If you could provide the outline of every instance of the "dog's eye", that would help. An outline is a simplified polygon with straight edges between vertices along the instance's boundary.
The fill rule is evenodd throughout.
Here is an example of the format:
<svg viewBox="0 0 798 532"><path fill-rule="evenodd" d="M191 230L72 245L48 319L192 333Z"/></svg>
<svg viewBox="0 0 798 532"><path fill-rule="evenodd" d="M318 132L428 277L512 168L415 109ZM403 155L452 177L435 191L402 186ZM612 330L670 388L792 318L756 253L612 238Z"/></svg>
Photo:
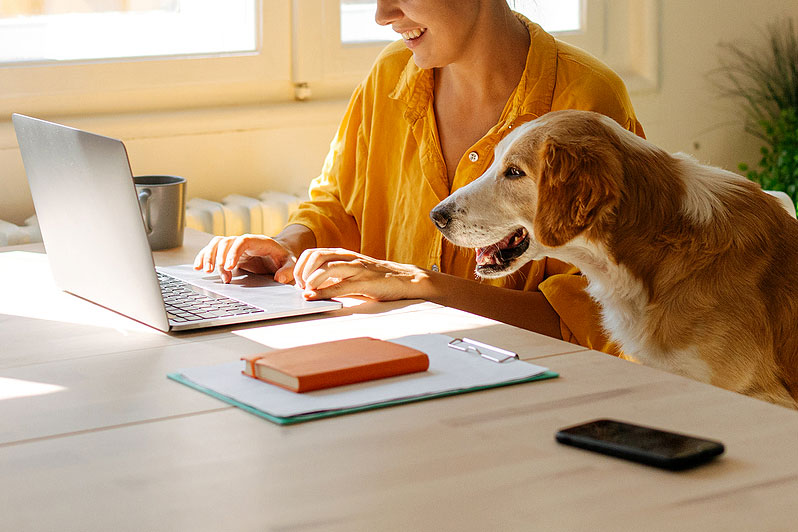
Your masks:
<svg viewBox="0 0 798 532"><path fill-rule="evenodd" d="M524 175L522 171L516 167L512 166L508 166L504 174L505 178L516 178L521 177Z"/></svg>

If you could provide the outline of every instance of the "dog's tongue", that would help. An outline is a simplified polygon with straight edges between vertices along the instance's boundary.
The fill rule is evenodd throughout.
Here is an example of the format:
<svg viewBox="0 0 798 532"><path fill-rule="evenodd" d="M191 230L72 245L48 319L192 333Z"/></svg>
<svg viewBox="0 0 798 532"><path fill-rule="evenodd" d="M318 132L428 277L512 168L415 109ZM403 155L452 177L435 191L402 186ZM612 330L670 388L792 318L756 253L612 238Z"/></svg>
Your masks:
<svg viewBox="0 0 798 532"><path fill-rule="evenodd" d="M480 248L475 248L476 254L476 260L477 264L483 265L490 262L494 262L495 256L491 256L489 252L493 246L490 246L490 248L486 247Z"/></svg>
<svg viewBox="0 0 798 532"><path fill-rule="evenodd" d="M476 253L476 262L478 265L499 264L500 261L499 252L507 248L517 244L516 239L521 240L521 230L516 230L508 235L500 241L492 245L475 249Z"/></svg>

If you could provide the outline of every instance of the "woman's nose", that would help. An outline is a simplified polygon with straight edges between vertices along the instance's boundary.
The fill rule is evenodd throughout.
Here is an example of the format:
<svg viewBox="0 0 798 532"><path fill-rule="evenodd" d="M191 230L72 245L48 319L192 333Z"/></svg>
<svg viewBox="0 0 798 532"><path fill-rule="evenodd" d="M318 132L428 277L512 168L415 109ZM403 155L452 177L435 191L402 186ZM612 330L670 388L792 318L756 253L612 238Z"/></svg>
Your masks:
<svg viewBox="0 0 798 532"><path fill-rule="evenodd" d="M397 4L396 0L377 0L377 7L375 15L375 20L377 24L384 26L390 25L401 18L403 14L401 10Z"/></svg>

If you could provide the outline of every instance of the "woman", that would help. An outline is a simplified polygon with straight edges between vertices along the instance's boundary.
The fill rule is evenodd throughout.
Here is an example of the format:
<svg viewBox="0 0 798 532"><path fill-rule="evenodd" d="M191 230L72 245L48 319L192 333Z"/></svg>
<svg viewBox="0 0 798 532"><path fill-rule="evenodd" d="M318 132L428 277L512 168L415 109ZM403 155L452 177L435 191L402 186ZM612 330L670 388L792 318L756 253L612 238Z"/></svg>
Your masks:
<svg viewBox="0 0 798 532"><path fill-rule="evenodd" d="M297 283L311 299L358 294L381 300L420 298L466 310L597 349L611 350L598 324L598 310L584 291L585 282L572 266L549 259L529 264L521 273L505 279L474 282L474 250L457 249L444 240L427 216L430 210L450 193L476 179L491 164L494 146L516 126L556 109L573 108L601 112L642 136L623 82L610 69L586 53L553 39L535 24L512 12L504 0L378 0L377 23L390 26L403 37L383 50L367 78L356 88L320 175L310 186L310 199L291 218L290 225L274 238L249 235L214 239L197 257L194 267L211 272L218 264L223 281L229 281L235 266L259 273L275 272L276 281Z"/></svg>

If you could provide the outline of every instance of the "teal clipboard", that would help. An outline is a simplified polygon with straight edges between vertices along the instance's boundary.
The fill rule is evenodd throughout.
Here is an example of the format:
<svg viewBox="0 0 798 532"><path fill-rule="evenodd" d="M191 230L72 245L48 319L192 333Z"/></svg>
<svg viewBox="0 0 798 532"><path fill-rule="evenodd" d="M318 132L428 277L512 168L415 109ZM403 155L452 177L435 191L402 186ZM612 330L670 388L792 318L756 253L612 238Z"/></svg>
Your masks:
<svg viewBox="0 0 798 532"><path fill-rule="evenodd" d="M280 425L288 425L320 419L354 413L450 396L530 382L549 379L559 377L558 373L551 371L546 371L533 376L517 380L463 389L459 389L419 396L390 400L374 404L303 414L287 417L281 417L273 415L248 405L189 380L179 373L171 373L167 375L168 378L216 398L231 405Z"/></svg>

